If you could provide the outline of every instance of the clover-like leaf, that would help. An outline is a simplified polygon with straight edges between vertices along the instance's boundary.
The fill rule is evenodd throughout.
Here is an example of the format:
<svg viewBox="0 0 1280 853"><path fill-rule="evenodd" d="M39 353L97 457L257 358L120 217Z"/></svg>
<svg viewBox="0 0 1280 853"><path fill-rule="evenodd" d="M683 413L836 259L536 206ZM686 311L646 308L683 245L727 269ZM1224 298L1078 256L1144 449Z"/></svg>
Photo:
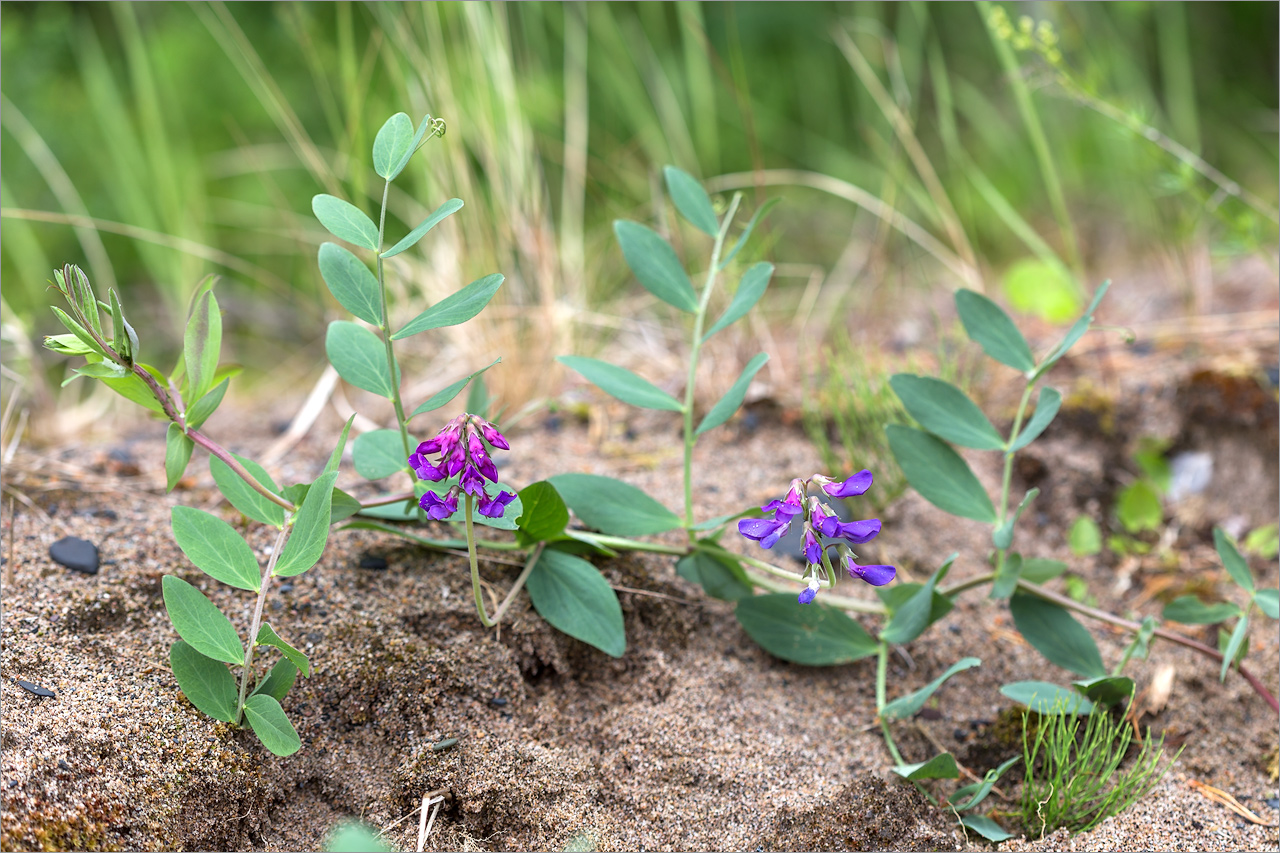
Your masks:
<svg viewBox="0 0 1280 853"><path fill-rule="evenodd" d="M368 216L353 204L328 194L319 194L313 197L312 204L313 213L323 226L334 236L353 244L377 252L379 237L378 228Z"/></svg>

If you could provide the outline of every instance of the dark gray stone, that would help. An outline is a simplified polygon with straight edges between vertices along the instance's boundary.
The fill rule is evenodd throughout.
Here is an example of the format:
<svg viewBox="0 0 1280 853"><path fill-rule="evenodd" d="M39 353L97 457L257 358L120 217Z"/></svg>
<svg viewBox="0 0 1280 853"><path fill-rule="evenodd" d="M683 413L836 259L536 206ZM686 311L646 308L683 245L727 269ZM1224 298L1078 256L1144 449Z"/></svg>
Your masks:
<svg viewBox="0 0 1280 853"><path fill-rule="evenodd" d="M49 550L50 556L54 561L76 572L93 575L97 574L100 563L98 548L93 544L77 537L64 537L51 545Z"/></svg>

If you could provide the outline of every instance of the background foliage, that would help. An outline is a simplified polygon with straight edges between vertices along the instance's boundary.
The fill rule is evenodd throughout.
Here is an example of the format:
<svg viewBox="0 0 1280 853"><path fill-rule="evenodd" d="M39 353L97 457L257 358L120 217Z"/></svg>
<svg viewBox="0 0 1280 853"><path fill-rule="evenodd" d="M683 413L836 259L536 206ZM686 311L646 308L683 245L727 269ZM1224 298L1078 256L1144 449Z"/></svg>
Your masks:
<svg viewBox="0 0 1280 853"><path fill-rule="evenodd" d="M661 195L661 164L670 162L725 189L753 182L716 178L753 169L792 170L808 177L757 187L750 207L781 194L787 202L764 226L760 252L778 265L778 295L792 313L804 310L812 270L827 270L835 306L877 287L960 283L915 241L831 190L854 186L952 249L969 244L983 276L993 281L1031 254L1020 224L1090 282L1106 276L1108 263L1159 247L1206 244L1223 253L1274 244L1274 224L1221 194L1174 157L1066 92L1032 52L1019 51L1010 77L977 4L916 3L137 4L3 3L2 204L5 339L25 354L23 341L52 331L45 288L53 266L78 261L101 287L117 286L127 302L154 312L134 322L179 330L196 282L215 271L232 353L245 363L315 364L323 344L315 332L336 310L315 268L315 246L323 239L307 205L317 191L366 201L377 182L364 164L379 120L398 110L446 118L448 135L402 177L405 193L390 199L395 228L408 228L449 196L469 199L428 262L400 260L402 286L433 302L484 272L499 270L509 277L497 311L456 342L481 367L516 344L540 364L630 311L619 306L635 291L608 228L615 217L649 220ZM1274 208L1277 191L1277 7L1271 3L1042 3L1007 7L1052 23L1065 64L1085 91L1187 146ZM1070 214L1069 228L1057 215L1015 89L1026 85ZM894 108L907 120L937 187L891 122ZM836 277L854 244L870 248L873 263ZM862 56L893 107L856 68L849 44ZM997 212L990 199L1004 199L1013 216ZM842 332L839 318L821 331Z"/></svg>

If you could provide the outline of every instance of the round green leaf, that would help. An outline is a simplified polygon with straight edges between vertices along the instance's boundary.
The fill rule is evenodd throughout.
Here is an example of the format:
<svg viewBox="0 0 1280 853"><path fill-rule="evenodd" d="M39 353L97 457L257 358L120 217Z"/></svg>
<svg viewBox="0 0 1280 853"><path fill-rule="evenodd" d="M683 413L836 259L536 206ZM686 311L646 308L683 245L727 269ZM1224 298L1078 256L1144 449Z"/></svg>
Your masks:
<svg viewBox="0 0 1280 853"><path fill-rule="evenodd" d="M751 359L733 385L706 415L695 431L695 435L700 435L720 425L729 419L741 405L751 381L755 375L770 358L766 353L760 353Z"/></svg>
<svg viewBox="0 0 1280 853"><path fill-rule="evenodd" d="M1273 588L1257 590L1254 596L1254 601L1265 615L1272 619L1276 619L1280 618L1280 590Z"/></svg>
<svg viewBox="0 0 1280 853"><path fill-rule="evenodd" d="M643 408L673 411L683 411L683 404L667 393L627 369L596 359L577 356L559 356L556 360L575 370L607 393L626 403Z"/></svg>
<svg viewBox="0 0 1280 853"><path fill-rule="evenodd" d="M700 550L696 550L678 561L676 566L678 575L692 582L700 584L707 595L722 600L737 601L754 596L754 591L741 566L734 559Z"/></svg>
<svg viewBox="0 0 1280 853"><path fill-rule="evenodd" d="M376 135L372 151L374 170L381 177L390 180L395 176L394 171L407 152L411 151L411 146L414 136L414 128L411 120L407 114L400 112L390 117Z"/></svg>
<svg viewBox="0 0 1280 853"><path fill-rule="evenodd" d="M1095 678L1072 681L1073 686L1094 703L1099 706L1107 707L1126 702L1134 696L1134 681L1128 677L1120 676L1104 676Z"/></svg>
<svg viewBox="0 0 1280 853"><path fill-rule="evenodd" d="M777 593L744 598L738 602L735 611L738 621L755 642L772 655L796 663L812 666L826 666L847 663L876 653L878 645L859 624L838 610L819 604L800 605L796 596L788 593Z"/></svg>
<svg viewBox="0 0 1280 853"><path fill-rule="evenodd" d="M1117 497L1116 510L1117 517L1128 532L1132 533L1158 529L1163 519L1163 511L1159 495L1147 480L1138 480L1123 488Z"/></svg>
<svg viewBox="0 0 1280 853"><path fill-rule="evenodd" d="M401 434L398 430L382 429L363 433L355 438L353 445L353 461L356 471L363 477L370 480L376 480L406 469L408 465L408 458L405 453Z"/></svg>
<svg viewBox="0 0 1280 853"><path fill-rule="evenodd" d="M925 762L897 765L893 769L894 773L909 780L916 781L927 779L950 779L959 777L959 770L954 758L950 753L943 753Z"/></svg>
<svg viewBox="0 0 1280 853"><path fill-rule="evenodd" d="M524 510L516 522L519 530L532 541L546 541L561 535L569 521L569 510L560 495L552 484L546 481L537 481L518 492Z"/></svg>
<svg viewBox="0 0 1280 853"><path fill-rule="evenodd" d="M569 507L583 523L603 533L621 536L640 536L654 534L681 527L683 523L679 517L638 488L612 478L588 474L561 474L548 479Z"/></svg>
<svg viewBox="0 0 1280 853"><path fill-rule="evenodd" d="M262 694L274 697L277 701L281 701L294 684L299 673L297 666L287 658L282 658L272 668L266 677L261 680L253 690L253 694Z"/></svg>
<svg viewBox="0 0 1280 853"><path fill-rule="evenodd" d="M886 430L892 452L912 487L931 503L951 514L987 523L995 523L996 513L989 497L964 460L949 446L931 435L916 429L899 425L889 425Z"/></svg>
<svg viewBox="0 0 1280 853"><path fill-rule="evenodd" d="M987 355L1024 373L1034 370L1035 364L1028 344L1013 322L1001 308L988 298L971 290L961 289L955 293L955 303L960 317L969 338L979 344Z"/></svg>
<svg viewBox="0 0 1280 853"><path fill-rule="evenodd" d="M191 562L208 575L231 586L244 590L259 591L261 583L260 568L251 548L239 534L226 522L202 510L184 506L174 506L171 512L171 528L177 544Z"/></svg>
<svg viewBox="0 0 1280 853"><path fill-rule="evenodd" d="M697 299L691 283L674 250L658 233L641 224L625 220L616 220L614 224L615 233L629 267L643 286L660 299L688 313L695 313L698 308Z"/></svg>
<svg viewBox="0 0 1280 853"><path fill-rule="evenodd" d="M712 237L718 236L719 224L709 197L699 182L686 172L669 165L664 168L664 175L668 191L677 209L685 219L701 231Z"/></svg>
<svg viewBox="0 0 1280 853"><path fill-rule="evenodd" d="M371 219L357 207L346 201L327 194L319 194L313 197L312 204L313 213L324 227L334 236L353 244L374 251L378 250L379 233L377 227Z"/></svg>
<svg viewBox="0 0 1280 853"><path fill-rule="evenodd" d="M330 362L343 379L355 386L390 399L394 396L394 384L388 373L386 351L383 342L372 332L356 323L345 321L335 321L330 323L326 337L326 353Z"/></svg>
<svg viewBox="0 0 1280 853"><path fill-rule="evenodd" d="M597 569L585 560L553 549L545 549L526 582L531 601L540 615L556 629L591 645L616 658L622 656L626 647L625 632L621 609L615 593Z"/></svg>
<svg viewBox="0 0 1280 853"><path fill-rule="evenodd" d="M211 718L230 723L234 717L237 699L237 686L234 678L223 663L201 654L186 642L179 640L172 645L170 653L171 668L179 687L190 702L199 710Z"/></svg>
<svg viewBox="0 0 1280 853"><path fill-rule="evenodd" d="M202 593L192 585L172 575L165 575L162 580L162 593L168 614L180 637L203 655L227 663L243 663L245 650L241 645L235 629L225 615Z"/></svg>
<svg viewBox="0 0 1280 853"><path fill-rule="evenodd" d="M1010 608L1017 631L1050 662L1087 678L1099 678L1107 675L1096 644L1091 635L1068 611L1058 605L1025 593L1015 593L1010 600Z"/></svg>
<svg viewBox="0 0 1280 853"><path fill-rule="evenodd" d="M376 276L360 259L347 249L330 242L321 244L318 255L319 270L330 292L343 307L357 317L376 326L381 325L381 295Z"/></svg>
<svg viewBox="0 0 1280 853"><path fill-rule="evenodd" d="M1003 450L1006 443L980 409L958 388L951 384L938 379L907 374L895 374L889 383L909 414L926 430L944 440L966 447L989 450Z"/></svg>
<svg viewBox="0 0 1280 853"><path fill-rule="evenodd" d="M1068 544L1070 549L1075 556L1087 556L1099 553L1102 547L1102 540L1101 531L1097 523L1091 518L1087 516L1079 516L1073 524L1068 534Z"/></svg>
<svg viewBox="0 0 1280 853"><path fill-rule="evenodd" d="M1018 311L1036 316L1055 324L1064 323L1074 318L1080 310L1082 302L1077 284L1069 271L1060 265L1036 259L1025 259L1014 264L1004 275L1002 286L1011 306Z"/></svg>
<svg viewBox="0 0 1280 853"><path fill-rule="evenodd" d="M988 817L979 815L966 815L961 818L961 823L966 827L976 832L984 838L994 843L1013 838L1014 834L1007 831L992 819Z"/></svg>
<svg viewBox="0 0 1280 853"><path fill-rule="evenodd" d="M1065 562L1041 558L1031 558L1023 561L1020 575L1021 579L1034 584L1042 584L1066 572L1069 567Z"/></svg>
<svg viewBox="0 0 1280 853"><path fill-rule="evenodd" d="M270 752L278 756L285 757L293 754L301 747L301 741L278 701L273 697L264 693L256 693L247 699L244 706L244 715L250 726Z"/></svg>
<svg viewBox="0 0 1280 853"><path fill-rule="evenodd" d="M427 330L460 324L474 317L487 305L504 281L504 277L499 274L491 274L470 284L440 301L420 314L392 336L392 340L399 340Z"/></svg>

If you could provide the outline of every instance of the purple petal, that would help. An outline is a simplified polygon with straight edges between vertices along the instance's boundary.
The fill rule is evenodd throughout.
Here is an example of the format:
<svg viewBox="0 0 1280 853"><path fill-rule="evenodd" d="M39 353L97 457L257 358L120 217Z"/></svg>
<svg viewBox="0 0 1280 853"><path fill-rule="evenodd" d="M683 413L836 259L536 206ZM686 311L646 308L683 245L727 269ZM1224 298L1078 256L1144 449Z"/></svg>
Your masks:
<svg viewBox="0 0 1280 853"><path fill-rule="evenodd" d="M747 538L758 541L762 548L769 549L789 530L790 522L766 519L744 519L739 521L738 527L740 534Z"/></svg>
<svg viewBox="0 0 1280 853"><path fill-rule="evenodd" d="M504 450L509 450L509 443L493 424L483 420L479 421L480 428L485 440L491 445L496 448Z"/></svg>
<svg viewBox="0 0 1280 853"><path fill-rule="evenodd" d="M427 514L429 518L436 520L444 520L453 515L457 510L457 497L451 489L442 500L435 492L427 491L420 499L420 506Z"/></svg>
<svg viewBox="0 0 1280 853"><path fill-rule="evenodd" d="M850 557L847 568L851 577L860 579L874 586L882 586L890 582L896 575L896 567L888 565L877 565L859 566Z"/></svg>
<svg viewBox="0 0 1280 853"><path fill-rule="evenodd" d="M421 480L434 481L439 481L445 479L445 473L427 460L425 456L419 453L416 453L409 457L408 463Z"/></svg>
<svg viewBox="0 0 1280 853"><path fill-rule="evenodd" d="M839 525L839 521L838 517L827 513L820 503L813 510L811 514L811 520L814 525L823 535L833 537L838 535Z"/></svg>
<svg viewBox="0 0 1280 853"><path fill-rule="evenodd" d="M810 604L816 596L816 590L807 588L799 594L798 599L799 603L804 604Z"/></svg>
<svg viewBox="0 0 1280 853"><path fill-rule="evenodd" d="M493 482L497 481L497 471L496 467L488 455L483 443L478 435L473 435L469 438L468 447L471 462L484 477Z"/></svg>
<svg viewBox="0 0 1280 853"><path fill-rule="evenodd" d="M786 502L775 499L762 507L762 511L775 513L775 519L780 521L785 519L789 520L802 513L802 507L798 504Z"/></svg>
<svg viewBox="0 0 1280 853"><path fill-rule="evenodd" d="M864 469L841 483L829 483L823 486L823 490L831 497L848 497L862 495L872 486L873 476L869 470Z"/></svg>
<svg viewBox="0 0 1280 853"><path fill-rule="evenodd" d="M862 544L875 538L881 530L881 522L877 519L855 521L838 525L838 532L829 535L837 536L855 544Z"/></svg>
<svg viewBox="0 0 1280 853"><path fill-rule="evenodd" d="M440 440L438 436L434 438L429 439L419 444L417 448L417 454L425 455L440 452Z"/></svg>
<svg viewBox="0 0 1280 853"><path fill-rule="evenodd" d="M462 491L477 498L483 500L486 494L484 489L485 481L474 465L468 464L463 470L459 482Z"/></svg>
<svg viewBox="0 0 1280 853"><path fill-rule="evenodd" d="M822 548L812 530L806 527L804 535L804 550L806 559L809 563L817 565L821 562Z"/></svg>
<svg viewBox="0 0 1280 853"><path fill-rule="evenodd" d="M515 498L515 494L510 492L501 491L496 497L489 499L487 495L481 499L478 505L478 509L481 515L492 518L498 518L503 516L506 507Z"/></svg>

